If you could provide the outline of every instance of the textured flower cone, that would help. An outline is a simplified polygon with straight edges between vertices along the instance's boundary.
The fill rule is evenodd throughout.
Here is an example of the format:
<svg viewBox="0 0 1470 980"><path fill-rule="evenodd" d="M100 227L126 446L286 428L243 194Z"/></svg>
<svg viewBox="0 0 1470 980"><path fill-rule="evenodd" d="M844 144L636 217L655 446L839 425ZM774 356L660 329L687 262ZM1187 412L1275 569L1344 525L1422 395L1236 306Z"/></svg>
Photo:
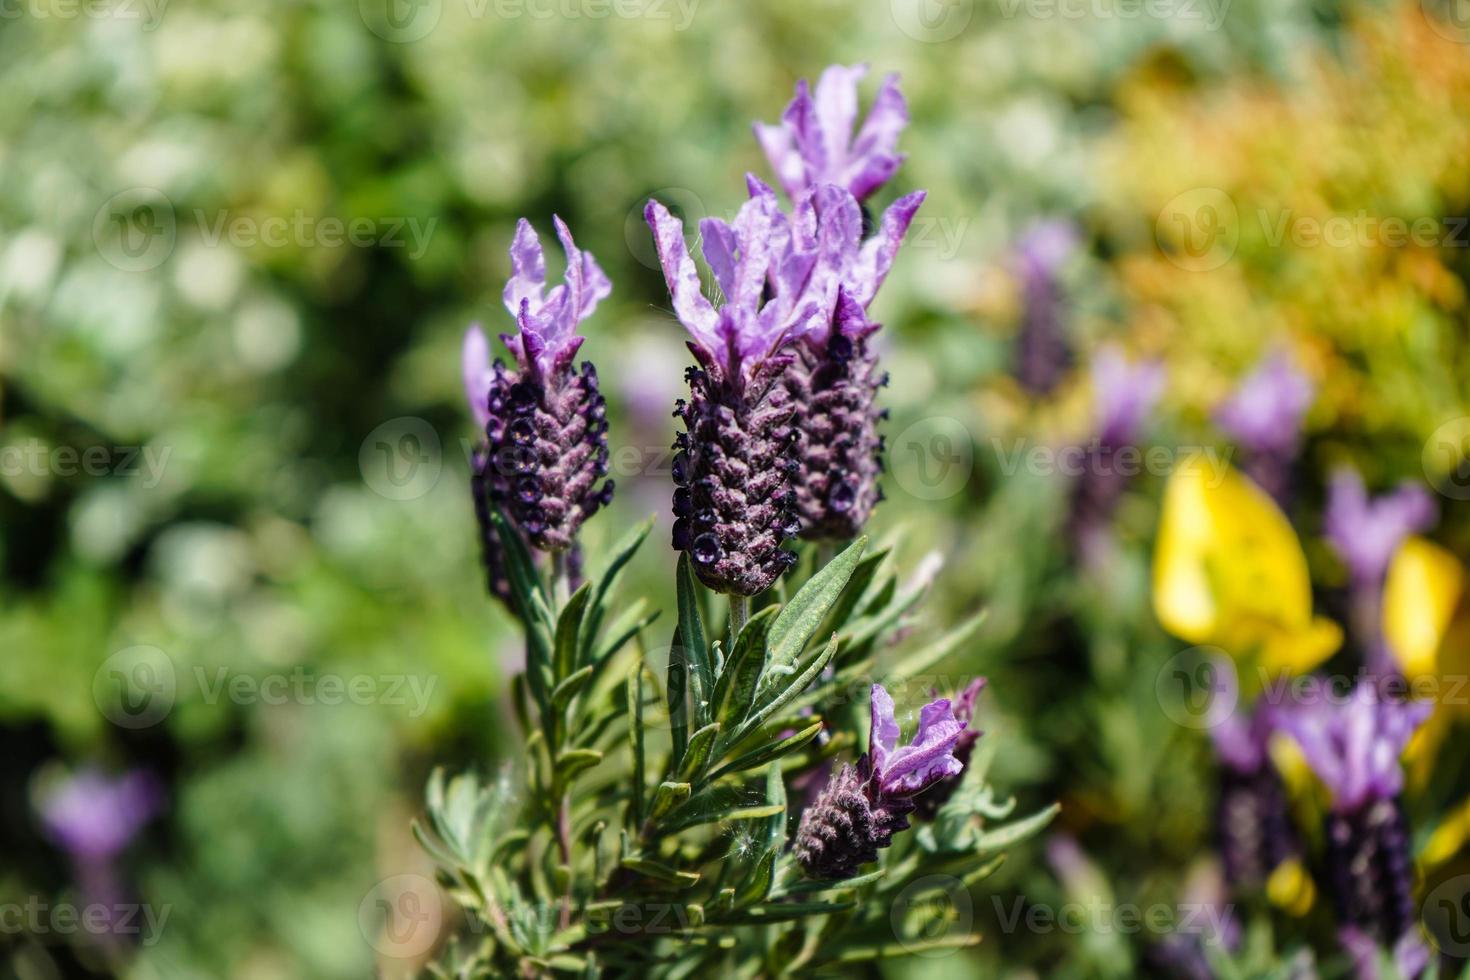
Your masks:
<svg viewBox="0 0 1470 980"><path fill-rule="evenodd" d="M825 880L838 880L853 877L862 865L877 860L879 849L890 846L894 834L908 828L907 815L914 810L914 800L902 797L884 796L878 802L873 779L867 774L865 758L856 767L847 763L835 774L816 802L803 812L792 852L808 877Z"/></svg>
<svg viewBox="0 0 1470 980"><path fill-rule="evenodd" d="M488 591L495 597L508 605L512 604L511 588L504 558L504 548L491 518L489 495L488 455L482 450L476 453L472 463L471 486L476 518L480 534L482 564L485 571Z"/></svg>
<svg viewBox="0 0 1470 980"><path fill-rule="evenodd" d="M489 499L503 507L531 545L539 550L558 552L570 548L582 523L612 499L613 481L596 484L608 469L605 406L592 365L584 363L579 374L564 368L541 382L529 370L513 371L497 361L489 397L491 418L486 428L491 464L486 481Z"/></svg>
<svg viewBox="0 0 1470 980"><path fill-rule="evenodd" d="M1299 849L1290 821L1284 788L1276 771L1267 764L1252 772L1241 772L1227 766L1222 769L1220 792L1216 813L1216 836L1227 882L1235 888L1262 888L1273 871L1283 862L1298 855Z"/></svg>
<svg viewBox="0 0 1470 980"><path fill-rule="evenodd" d="M1416 926L1413 884L1413 868L1408 830L1398 800L1373 800L1352 814L1332 813L1327 818L1325 829L1327 845L1326 861L1334 906L1340 925L1355 927L1390 947Z"/></svg>
<svg viewBox="0 0 1470 980"><path fill-rule="evenodd" d="M680 401L676 413L686 427L676 440L673 547L689 553L696 574L707 587L719 592L750 597L765 591L797 560L794 553L781 549L782 541L796 534L795 495L791 489L792 455L791 400L780 379L788 360L778 357L766 358L739 392L727 382L721 366L696 345L690 345L701 366L689 369L690 399Z"/></svg>
<svg viewBox="0 0 1470 980"><path fill-rule="evenodd" d="M1016 377L1023 387L1034 395L1045 396L1055 389L1072 365L1073 358L1063 322L1063 304L1060 290L1049 276L1037 276L1027 280L1024 289L1024 312L1016 350Z"/></svg>
<svg viewBox="0 0 1470 980"><path fill-rule="evenodd" d="M802 538L810 540L847 540L855 538L883 496L878 482L882 469L883 441L877 430L879 421L887 414L875 406L876 390L887 382L886 374L876 369L876 359L865 338L853 340L835 330L821 349L802 342L794 345L792 362L786 373L786 384L798 409L792 421L797 434L796 455L800 468L794 484Z"/></svg>

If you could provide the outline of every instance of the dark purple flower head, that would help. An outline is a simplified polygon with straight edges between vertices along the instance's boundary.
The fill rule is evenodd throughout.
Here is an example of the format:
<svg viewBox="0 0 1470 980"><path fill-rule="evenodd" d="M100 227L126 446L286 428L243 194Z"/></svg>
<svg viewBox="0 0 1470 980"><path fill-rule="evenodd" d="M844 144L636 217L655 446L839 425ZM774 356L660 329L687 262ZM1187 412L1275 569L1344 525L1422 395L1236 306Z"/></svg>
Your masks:
<svg viewBox="0 0 1470 980"><path fill-rule="evenodd" d="M834 184L850 192L859 202L872 194L893 176L905 158L897 152L898 137L909 121L907 106L894 74L884 79L868 116L853 139L858 112L858 85L868 71L866 64L849 67L834 65L824 71L813 92L804 78L798 84L796 94L777 125L755 123L755 133L787 195L795 202L821 184Z"/></svg>
<svg viewBox="0 0 1470 980"><path fill-rule="evenodd" d="M463 377L471 409L486 438L474 455L472 481L482 536L482 549L492 592L501 596L504 577L497 533L488 520L492 503L500 508L532 547L557 553L571 548L581 524L611 499L612 481L596 482L607 473L605 404L592 365L585 363L574 373L571 363L583 340L574 331L610 290L610 284L590 254L579 251L563 221L553 219L568 260L565 281L547 293L544 256L534 229L522 218L510 250L513 273L504 291L505 304L516 318L518 332L501 336L515 358L515 367L490 362L489 345L477 324L468 329L463 346Z"/></svg>
<svg viewBox="0 0 1470 980"><path fill-rule="evenodd" d="M150 773L134 770L112 778L90 768L79 771L45 793L39 803L39 811L48 835L78 860L104 860L113 858L124 850L142 827L158 813L162 805L162 793L157 781Z"/></svg>
<svg viewBox="0 0 1470 980"><path fill-rule="evenodd" d="M1417 729L1429 715L1432 707L1430 703L1386 699L1371 681L1362 680L1343 698L1323 696L1280 712L1279 725L1296 741L1311 768L1327 787L1333 797L1332 810L1338 813L1355 812L1373 801L1394 799L1402 789L1403 773L1399 758Z"/></svg>
<svg viewBox="0 0 1470 980"><path fill-rule="evenodd" d="M1356 471L1345 467L1333 473L1324 520L1326 538L1348 567L1355 582L1376 590L1381 584L1394 554L1405 538L1432 527L1438 516L1437 507L1428 490L1419 484L1407 481L1393 491L1374 498L1368 496L1361 478Z"/></svg>
<svg viewBox="0 0 1470 980"><path fill-rule="evenodd" d="M1018 380L1031 394L1044 395L1053 391L1073 362L1073 352L1066 328L1066 309L1059 271L1076 249L1079 237L1074 225L1067 221L1051 220L1036 223L1023 233L1015 245L1014 263L1022 295L1022 318L1017 342L1015 372Z"/></svg>
<svg viewBox="0 0 1470 980"><path fill-rule="evenodd" d="M1252 453L1288 457L1294 456L1300 439L1302 420L1314 397L1314 388L1309 378L1298 369L1288 355L1279 353L1266 360L1241 382L1234 394L1219 406L1216 413L1216 420L1232 438Z"/></svg>
<svg viewBox="0 0 1470 980"><path fill-rule="evenodd" d="M1106 447L1116 448L1132 444L1138 437L1145 422L1159 401L1164 389L1165 373L1163 363L1156 361L1131 362L1115 347L1106 347L1097 354L1091 367L1098 441Z"/></svg>
<svg viewBox="0 0 1470 980"><path fill-rule="evenodd" d="M918 730L908 745L899 746L900 732L891 698L881 685L874 684L870 696L871 727L869 753L835 773L815 803L803 812L793 852L807 876L823 879L841 879L853 876L861 865L877 859L877 851L890 845L894 834L908 828L907 816L915 810L915 796L963 770L963 764L953 753L966 724L957 719L949 699L937 699L921 709Z"/></svg>

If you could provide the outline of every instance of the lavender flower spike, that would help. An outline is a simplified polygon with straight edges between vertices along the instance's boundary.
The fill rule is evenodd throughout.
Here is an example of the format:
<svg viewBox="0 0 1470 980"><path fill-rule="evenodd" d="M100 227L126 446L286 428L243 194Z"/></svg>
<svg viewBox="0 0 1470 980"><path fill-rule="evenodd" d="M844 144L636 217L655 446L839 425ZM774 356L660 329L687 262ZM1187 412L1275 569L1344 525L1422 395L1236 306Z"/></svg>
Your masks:
<svg viewBox="0 0 1470 980"><path fill-rule="evenodd" d="M1381 589L1391 559L1404 539L1433 525L1438 515L1434 500L1426 488L1412 482L1405 482L1392 492L1370 499L1356 470L1344 467L1333 474L1325 516L1325 533L1329 542L1348 567L1354 582L1377 591Z"/></svg>
<svg viewBox="0 0 1470 980"><path fill-rule="evenodd" d="M894 834L908 828L908 817L916 808L914 797L946 778L961 773L964 763L953 754L966 724L956 719L949 699L935 700L921 709L918 729L909 745L899 746L900 729L895 717L893 700L881 685L873 685L870 695L871 726L869 753L835 773L816 801L803 812L792 852L807 876L827 881L853 877L861 865L876 860L878 850L890 846Z"/></svg>
<svg viewBox="0 0 1470 980"><path fill-rule="evenodd" d="M1430 713L1429 703L1387 701L1371 680L1364 680L1341 702L1323 698L1282 714L1282 726L1298 743L1308 763L1329 790L1333 801L1325 820L1326 866L1342 941L1357 960L1360 978L1375 977L1373 947L1392 949L1405 977L1416 977L1427 963L1427 952L1418 936L1410 834L1399 798L1404 780L1399 758L1417 728Z"/></svg>
<svg viewBox="0 0 1470 980"><path fill-rule="evenodd" d="M1243 380L1233 395L1217 408L1216 419L1223 429L1249 453L1246 469L1250 476L1279 502L1284 501L1289 488L1290 470L1299 448L1302 420L1314 397L1313 385L1285 353L1278 353L1265 361Z"/></svg>
<svg viewBox="0 0 1470 980"><path fill-rule="evenodd" d="M698 364L687 371L691 398L679 401L675 413L686 427L674 443L674 548L688 552L697 575L708 588L742 597L763 593L796 559L780 545L799 531L790 476L796 465L792 455L791 398L781 379L792 358L776 352L783 342L819 312L814 302L793 303L789 293L768 299L764 295L777 258L789 252L789 228L772 199L758 196L742 206L733 226L713 217L700 222L705 254L725 299L718 311L703 294L697 270L685 243L682 222L655 200L645 209L677 316L694 339L688 344Z"/></svg>
<svg viewBox="0 0 1470 980"><path fill-rule="evenodd" d="M868 116L854 139L853 132L858 112L858 85L868 71L866 64L849 67L834 65L824 71L813 93L805 79L799 81L795 97L784 112L779 125L755 124L755 133L778 178L792 201L797 201L822 183L844 187L860 202L870 196L891 178L906 157L896 152L899 135L909 122L908 108L895 75L885 77Z"/></svg>
<svg viewBox="0 0 1470 980"><path fill-rule="evenodd" d="M490 504L498 505L531 545L542 551L563 552L571 548L582 522L611 500L613 482L596 483L607 473L605 402L598 389L596 370L587 362L575 373L571 364L583 341L575 329L610 292L610 283L590 254L579 251L563 221L552 219L567 259L565 281L547 293L544 257L539 239L527 220L521 219L510 251L513 273L504 290L504 303L516 319L517 332L500 336L515 358L515 367L489 363L489 346L477 325L471 327L464 341L464 380L472 411L486 438L474 460L473 483L493 592L496 584L494 532L488 520Z"/></svg>
<svg viewBox="0 0 1470 980"><path fill-rule="evenodd" d="M1016 352L1015 371L1018 380L1025 389L1035 395L1045 395L1054 390L1072 363L1073 355L1067 332L1065 299L1059 277L1060 270L1078 247L1079 234L1075 225L1062 219L1035 223L1020 238L1016 245L1015 267L1022 291L1023 311Z"/></svg>

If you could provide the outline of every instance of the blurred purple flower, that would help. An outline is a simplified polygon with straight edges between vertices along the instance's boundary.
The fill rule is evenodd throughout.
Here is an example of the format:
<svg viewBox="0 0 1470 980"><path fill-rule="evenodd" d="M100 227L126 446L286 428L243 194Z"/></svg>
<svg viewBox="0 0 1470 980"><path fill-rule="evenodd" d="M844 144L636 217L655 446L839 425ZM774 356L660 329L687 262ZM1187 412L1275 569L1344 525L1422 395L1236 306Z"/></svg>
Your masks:
<svg viewBox="0 0 1470 980"><path fill-rule="evenodd" d="M1163 363L1156 361L1129 362L1118 349L1110 346L1101 350L1094 359L1091 372L1093 384L1098 441L1106 447L1115 448L1132 444L1138 436L1146 419L1153 411L1162 395L1166 378Z"/></svg>
<svg viewBox="0 0 1470 980"><path fill-rule="evenodd" d="M853 140L858 111L858 85L868 72L867 65L846 66L832 65L823 72L813 93L805 78L798 82L796 94L777 125L755 123L755 134L788 196L795 202L818 185L831 184L844 188L860 201L871 195L892 177L906 157L896 152L899 135L909 122L908 109L895 75L889 75L882 83L869 114Z"/></svg>
<svg viewBox="0 0 1470 980"><path fill-rule="evenodd" d="M1059 219L1036 222L1024 232L1016 243L1014 261L1022 292L1022 321L1017 342L1016 375L1021 384L1033 394L1044 395L1053 390L1072 363L1072 349L1066 333L1064 301L1060 283L1060 271L1077 248L1080 237L1074 224Z"/></svg>
<svg viewBox="0 0 1470 980"><path fill-rule="evenodd" d="M1324 518L1326 538L1347 566L1355 583L1370 588L1376 593L1381 587L1391 559L1404 538L1432 527L1438 516L1438 509L1429 491L1421 485L1407 481L1391 492L1370 499L1359 473L1345 466L1332 475Z"/></svg>
<svg viewBox="0 0 1470 980"><path fill-rule="evenodd" d="M158 813L162 805L161 788L153 775L137 769L112 778L95 769L84 768L48 791L40 800L38 809L48 836L78 860L110 860L122 852L147 822Z"/></svg>
<svg viewBox="0 0 1470 980"><path fill-rule="evenodd" d="M1375 800L1390 800L1402 790L1403 774L1399 758L1419 725L1427 718L1433 706L1427 702L1390 699L1381 694L1373 683L1364 679L1344 697L1320 696L1279 711L1279 726L1296 741L1311 768L1332 793L1334 812L1352 812Z"/></svg>
<svg viewBox="0 0 1470 980"><path fill-rule="evenodd" d="M803 812L793 852L807 876L822 879L843 879L853 876L861 865L876 860L878 850L890 846L894 834L908 828L908 816L916 809L913 797L963 769L963 763L952 754L965 725L955 717L950 700L941 698L921 708L918 730L909 744L899 747L900 729L895 717L893 701L881 685L874 684L870 693L871 731L869 753L835 773L816 801Z"/></svg>
<svg viewBox="0 0 1470 980"><path fill-rule="evenodd" d="M1284 501L1289 491L1291 467L1299 450L1303 419L1314 398L1314 388L1310 379L1296 367L1289 355L1280 351L1261 363L1216 410L1216 420L1228 435L1247 451L1246 472L1278 502Z"/></svg>

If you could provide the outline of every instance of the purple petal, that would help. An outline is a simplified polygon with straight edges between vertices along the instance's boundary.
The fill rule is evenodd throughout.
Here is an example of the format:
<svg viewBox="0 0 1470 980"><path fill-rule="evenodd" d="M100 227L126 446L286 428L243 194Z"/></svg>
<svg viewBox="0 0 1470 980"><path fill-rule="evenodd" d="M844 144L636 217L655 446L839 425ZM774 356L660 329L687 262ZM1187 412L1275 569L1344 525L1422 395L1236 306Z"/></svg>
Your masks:
<svg viewBox="0 0 1470 980"><path fill-rule="evenodd" d="M851 148L852 157L860 157L873 154L894 157L901 132L908 125L910 118L907 103L898 86L897 73L886 76L876 96L868 115Z"/></svg>
<svg viewBox="0 0 1470 980"><path fill-rule="evenodd" d="M858 110L858 85L868 70L866 64L849 67L833 65L825 69L818 81L815 92L815 108L820 127L825 160L828 168L842 165L847 159Z"/></svg>
<svg viewBox="0 0 1470 980"><path fill-rule="evenodd" d="M885 211L876 235L862 246L853 280L855 297L866 306L870 303L889 272L906 233L918 209L926 198L926 191L917 191L899 199Z"/></svg>
<svg viewBox="0 0 1470 980"><path fill-rule="evenodd" d="M553 223L567 259L566 281L570 289L569 304L567 312L566 335L570 336L577 323L591 315L598 303L611 294L611 283L591 254L578 249L566 224L557 216L553 215Z"/></svg>
<svg viewBox="0 0 1470 980"><path fill-rule="evenodd" d="M719 316L703 294L698 272L684 240L683 223L658 202L651 199L645 209L645 218L653 232L662 270L670 292L676 316L699 344L711 353L723 357L718 330Z"/></svg>
<svg viewBox="0 0 1470 980"><path fill-rule="evenodd" d="M477 322L467 329L462 346L462 371L464 388L474 420L479 428L484 429L490 418L488 402L492 379L488 342L480 326Z"/></svg>
<svg viewBox="0 0 1470 980"><path fill-rule="evenodd" d="M1162 394L1165 381L1164 366L1155 360L1131 364L1118 349L1108 346L1099 352L1092 364L1095 412L1098 420L1098 438L1102 444L1114 448L1131 444L1137 437L1147 416L1152 412Z"/></svg>
<svg viewBox="0 0 1470 980"><path fill-rule="evenodd" d="M528 219L520 218L510 250L512 274L503 291L503 301L513 316L518 315L524 300L530 299L534 306L540 307L546 279L545 258L539 239Z"/></svg>
<svg viewBox="0 0 1470 980"><path fill-rule="evenodd" d="M1232 396L1218 408L1216 415L1217 421L1236 441L1256 454L1289 454L1294 452L1299 440L1302 419L1315 397L1311 380L1299 370L1286 354L1277 354L1264 362L1243 381Z"/></svg>
<svg viewBox="0 0 1470 980"><path fill-rule="evenodd" d="M963 769L963 764L951 754L965 726L954 718L951 702L947 699L939 699L921 709L919 729L911 743L893 752L880 772L880 785L884 792L906 795L918 792L940 779L957 774Z"/></svg>
<svg viewBox="0 0 1470 980"><path fill-rule="evenodd" d="M733 296L736 290L737 258L737 242L734 230L723 220L711 217L701 220L699 226L704 256L717 282L727 298Z"/></svg>
<svg viewBox="0 0 1470 980"><path fill-rule="evenodd" d="M870 742L869 751L874 771L880 773L884 771L889 757L896 747L900 732L894 713L894 703L891 697L881 685L875 683L870 690Z"/></svg>
<svg viewBox="0 0 1470 980"><path fill-rule="evenodd" d="M806 166L796 145L791 130L785 125L771 125L757 122L754 126L756 136L778 180L789 195L794 199L804 191Z"/></svg>
<svg viewBox="0 0 1470 980"><path fill-rule="evenodd" d="M1329 486L1329 499L1324 517L1325 536L1349 569L1356 583L1376 590L1380 586L1394 554L1405 538L1430 528L1438 518L1438 509L1432 496L1422 485L1406 482L1391 492L1370 500L1359 474L1345 466L1334 473Z"/></svg>

